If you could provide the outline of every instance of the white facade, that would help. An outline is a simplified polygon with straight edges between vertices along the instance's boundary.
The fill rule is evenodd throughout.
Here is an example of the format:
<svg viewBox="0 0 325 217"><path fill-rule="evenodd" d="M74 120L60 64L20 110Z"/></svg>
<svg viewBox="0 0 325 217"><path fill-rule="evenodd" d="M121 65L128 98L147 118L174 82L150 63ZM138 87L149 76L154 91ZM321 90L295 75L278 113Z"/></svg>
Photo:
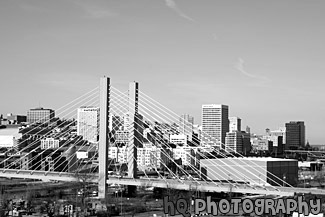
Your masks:
<svg viewBox="0 0 325 217"><path fill-rule="evenodd" d="M262 151L268 151L269 147L269 140L265 139L257 138L251 138L251 142L253 150Z"/></svg>
<svg viewBox="0 0 325 217"><path fill-rule="evenodd" d="M185 145L183 146L187 145L187 135L181 134L179 135L170 135L169 142L174 144L181 145Z"/></svg>
<svg viewBox="0 0 325 217"><path fill-rule="evenodd" d="M116 130L114 137L115 135L115 141L116 143L120 143L127 144L129 140L128 136L129 134L129 132L128 131L118 130L117 132Z"/></svg>
<svg viewBox="0 0 325 217"><path fill-rule="evenodd" d="M237 131L232 131L234 132L228 132L226 138L226 151L231 152L239 153L243 153L243 141L241 132Z"/></svg>
<svg viewBox="0 0 325 217"><path fill-rule="evenodd" d="M126 158L127 160L126 151L126 146L122 146L124 147L109 147L108 152L108 158L112 159L116 159L115 160L120 163L125 163L127 162Z"/></svg>
<svg viewBox="0 0 325 217"><path fill-rule="evenodd" d="M225 140L226 134L229 130L228 107L227 105L215 104L210 104L206 105L202 105L202 126L201 143L203 146L208 145L217 145L221 148L225 147L221 144L225 144Z"/></svg>
<svg viewBox="0 0 325 217"><path fill-rule="evenodd" d="M17 143L16 138L15 140L14 136L10 135L0 135L0 147L6 147L4 148L14 147Z"/></svg>
<svg viewBox="0 0 325 217"><path fill-rule="evenodd" d="M137 165L139 170L142 171L153 169L157 169L160 168L161 163L160 158L161 152L160 148L150 145L145 145L145 143L143 148L137 148ZM124 146L120 148L116 147L111 147L109 148L108 157L111 159L115 159L117 162L122 163L126 163L127 161L127 157L126 146Z"/></svg>
<svg viewBox="0 0 325 217"><path fill-rule="evenodd" d="M144 144L143 148L137 148L137 157L138 169L142 171L155 169L153 170L155 170L160 168L161 162L160 158L161 152L160 148L155 147L157 146L153 146L150 144Z"/></svg>
<svg viewBox="0 0 325 217"><path fill-rule="evenodd" d="M78 108L77 121L77 135L79 135L83 136L83 139L86 140L90 142L98 142L99 130L99 108L97 107L80 107L82 108Z"/></svg>
<svg viewBox="0 0 325 217"><path fill-rule="evenodd" d="M108 152L108 158L117 160L118 156L118 148L116 147L109 147Z"/></svg>
<svg viewBox="0 0 325 217"><path fill-rule="evenodd" d="M286 142L286 127L281 127L277 130L273 130L269 131L268 136L282 136L283 140L282 138L282 144L285 144Z"/></svg>
<svg viewBox="0 0 325 217"><path fill-rule="evenodd" d="M267 135L262 137L264 138L262 139L266 139L273 142L273 146L275 147L278 147L279 146L278 143L278 137L280 136L272 135Z"/></svg>
<svg viewBox="0 0 325 217"><path fill-rule="evenodd" d="M21 132L20 134L18 128L7 128L3 129L0 129L0 147L4 147L7 148L17 146L18 142L18 141L22 136Z"/></svg>
<svg viewBox="0 0 325 217"><path fill-rule="evenodd" d="M192 156L192 148L190 147L178 147L173 149L173 159L178 160L176 159L181 159L182 161L182 165L188 166L192 164L192 161L194 161L194 156Z"/></svg>
<svg viewBox="0 0 325 217"><path fill-rule="evenodd" d="M77 152L76 153L77 159L87 159L88 157L88 152L84 151L79 151Z"/></svg>
<svg viewBox="0 0 325 217"><path fill-rule="evenodd" d="M123 117L123 130L127 131L129 129L130 121L130 115L127 111Z"/></svg>
<svg viewBox="0 0 325 217"><path fill-rule="evenodd" d="M229 132L241 131L241 119L237 117L229 117Z"/></svg>
<svg viewBox="0 0 325 217"><path fill-rule="evenodd" d="M120 163L126 163L127 161L127 150L125 145L124 147L118 148L117 161Z"/></svg>
<svg viewBox="0 0 325 217"><path fill-rule="evenodd" d="M41 142L41 148L42 150L47 149L55 149L59 148L59 141L58 139L50 138L45 138L47 139L42 139Z"/></svg>

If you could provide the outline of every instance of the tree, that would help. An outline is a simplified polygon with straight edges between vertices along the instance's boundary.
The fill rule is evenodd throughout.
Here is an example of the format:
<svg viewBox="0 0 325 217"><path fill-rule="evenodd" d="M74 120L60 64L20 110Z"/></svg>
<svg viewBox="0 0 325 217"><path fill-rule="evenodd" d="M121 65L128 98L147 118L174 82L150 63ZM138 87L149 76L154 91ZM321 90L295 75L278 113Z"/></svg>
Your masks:
<svg viewBox="0 0 325 217"><path fill-rule="evenodd" d="M323 171L319 171L315 177L314 176L314 180L319 184L320 188L325 181L325 172Z"/></svg>
<svg viewBox="0 0 325 217"><path fill-rule="evenodd" d="M76 188L76 193L78 196L81 196L81 207L84 212L85 212L86 208L85 199L88 195L88 189L89 185L93 182L93 174L89 173L87 173L87 171L79 171L75 173L75 176L77 180L77 185L81 187ZM80 195L78 194L78 190L80 190L81 194ZM76 202L77 204L77 201Z"/></svg>

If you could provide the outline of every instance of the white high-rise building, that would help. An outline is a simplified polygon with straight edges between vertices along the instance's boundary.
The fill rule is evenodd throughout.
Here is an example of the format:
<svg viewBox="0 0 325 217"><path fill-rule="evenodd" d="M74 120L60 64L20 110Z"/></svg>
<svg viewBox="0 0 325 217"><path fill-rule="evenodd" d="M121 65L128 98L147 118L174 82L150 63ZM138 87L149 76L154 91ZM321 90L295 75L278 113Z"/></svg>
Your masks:
<svg viewBox="0 0 325 217"><path fill-rule="evenodd" d="M241 119L237 117L229 117L229 132L234 132L239 131L240 133L241 129Z"/></svg>
<svg viewBox="0 0 325 217"><path fill-rule="evenodd" d="M193 131L194 117L191 116L187 114L184 114L180 116L179 128L180 134L182 134L186 135L188 140L191 141L192 141Z"/></svg>
<svg viewBox="0 0 325 217"><path fill-rule="evenodd" d="M215 104L210 104L206 105L202 105L202 125L201 144L204 146L208 145L213 145L217 144L221 149L224 149L225 140L226 134L229 130L228 107L227 105ZM219 143L221 142L222 144Z"/></svg>
<svg viewBox="0 0 325 217"><path fill-rule="evenodd" d="M232 132L227 132L227 135L225 139L226 147L226 151L229 152L239 153L243 153L243 140L240 131L230 131Z"/></svg>
<svg viewBox="0 0 325 217"><path fill-rule="evenodd" d="M78 108L77 121L77 135L79 135L83 136L83 139L88 141L91 142L98 142L99 130L99 108L97 107L80 107L82 108Z"/></svg>

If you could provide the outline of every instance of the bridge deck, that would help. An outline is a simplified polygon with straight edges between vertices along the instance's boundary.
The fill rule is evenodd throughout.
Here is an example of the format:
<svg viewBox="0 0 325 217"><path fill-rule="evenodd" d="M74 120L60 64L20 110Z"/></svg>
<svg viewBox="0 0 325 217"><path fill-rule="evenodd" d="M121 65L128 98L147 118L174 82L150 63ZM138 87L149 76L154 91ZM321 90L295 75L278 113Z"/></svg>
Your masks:
<svg viewBox="0 0 325 217"><path fill-rule="evenodd" d="M218 183L207 182L201 181L196 182L184 180L182 182L175 180L168 180L168 182L161 179L132 179L111 177L107 181L107 183L112 184L117 183L121 185L125 185L144 186L152 187L169 188L181 190L185 190L207 192L227 192L242 193L264 195L292 196L296 193L313 194L321 195L325 195L325 190L321 189L301 188L282 187L266 186L256 186L240 184Z"/></svg>
<svg viewBox="0 0 325 217"><path fill-rule="evenodd" d="M301 188L282 187L264 186L241 184L219 183L199 181L181 180L183 181L170 179L166 180L156 178L150 179L135 179L112 177L108 177L107 184L131 185L136 186L168 188L181 190L185 190L207 192L227 192L242 193L264 195L292 196L296 193L314 194L321 195L325 195L325 190L321 189ZM0 177L27 179L34 179L46 181L54 181L77 182L83 179L87 179L87 182L98 183L98 175L96 174L88 175L60 172L37 171L27 170L5 169L0 169Z"/></svg>

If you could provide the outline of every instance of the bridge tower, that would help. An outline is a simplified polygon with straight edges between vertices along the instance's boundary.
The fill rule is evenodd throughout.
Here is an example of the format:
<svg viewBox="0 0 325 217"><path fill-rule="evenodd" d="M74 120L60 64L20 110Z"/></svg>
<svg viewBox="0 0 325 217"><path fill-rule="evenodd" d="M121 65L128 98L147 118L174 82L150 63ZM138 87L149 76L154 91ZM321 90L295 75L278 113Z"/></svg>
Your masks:
<svg viewBox="0 0 325 217"><path fill-rule="evenodd" d="M98 189L98 197L102 199L106 199L107 187L106 182L107 178L108 164L108 159L109 137L109 128L108 130L109 122L110 100L110 78L104 77L100 79L100 120L99 139L98 152L99 162L99 166Z"/></svg>
<svg viewBox="0 0 325 217"><path fill-rule="evenodd" d="M143 117L139 114L138 109L139 87L139 86L138 82L131 82L130 84L129 82L128 103L128 114L129 118L128 131L129 139L128 137L127 153L128 175L129 178L136 178L137 176L137 147L139 147L141 143L142 145L143 126L142 121Z"/></svg>

